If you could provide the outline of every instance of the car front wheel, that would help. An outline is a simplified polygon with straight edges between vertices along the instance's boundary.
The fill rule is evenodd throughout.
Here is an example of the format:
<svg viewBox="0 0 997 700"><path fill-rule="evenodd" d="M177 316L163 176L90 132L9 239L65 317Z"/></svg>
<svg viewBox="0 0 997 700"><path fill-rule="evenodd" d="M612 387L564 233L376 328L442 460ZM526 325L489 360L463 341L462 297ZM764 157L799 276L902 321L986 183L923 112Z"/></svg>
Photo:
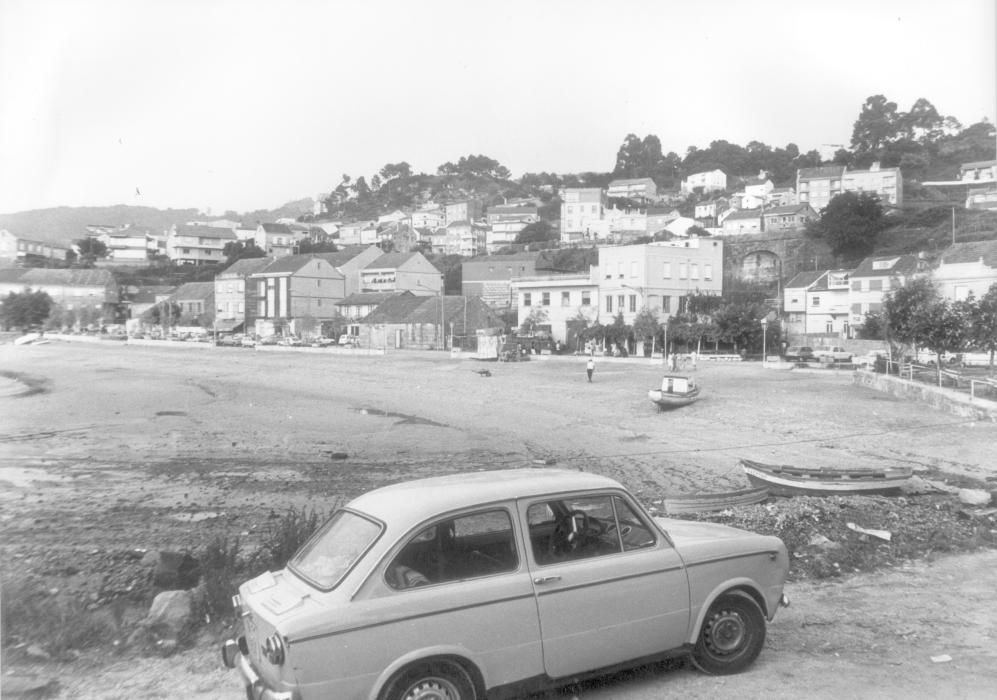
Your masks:
<svg viewBox="0 0 997 700"><path fill-rule="evenodd" d="M692 653L692 660L695 666L705 673L721 675L737 673L748 667L758 656L764 644L766 631L764 615L755 600L745 593L735 591L719 597L710 608L701 628L699 637Z"/></svg>
<svg viewBox="0 0 997 700"><path fill-rule="evenodd" d="M396 678L381 696L382 700L476 700L477 694L473 682L465 669L457 664L449 662L440 662L420 666L409 670Z"/></svg>

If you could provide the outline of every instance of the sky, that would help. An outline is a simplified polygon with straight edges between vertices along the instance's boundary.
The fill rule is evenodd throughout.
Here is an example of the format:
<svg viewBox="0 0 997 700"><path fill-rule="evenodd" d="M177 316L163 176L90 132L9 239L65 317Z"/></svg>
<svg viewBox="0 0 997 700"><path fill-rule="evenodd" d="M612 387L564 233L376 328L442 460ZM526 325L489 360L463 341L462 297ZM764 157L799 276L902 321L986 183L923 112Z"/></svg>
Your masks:
<svg viewBox="0 0 997 700"><path fill-rule="evenodd" d="M618 148L629 133L658 136L665 152L707 147L716 139L743 145L754 139L778 148L794 142L803 151L850 142L852 127L867 96L883 94L905 112L920 96L968 126L985 118L997 123L996 0L838 0L831 2L712 0L455 0L0 0L0 214L57 206L145 205L160 208L195 208L217 215L278 207L287 201L327 194L345 175L370 177L388 163L408 162L415 172L434 173L440 164L471 154L487 154L519 176L525 172L611 172Z"/></svg>

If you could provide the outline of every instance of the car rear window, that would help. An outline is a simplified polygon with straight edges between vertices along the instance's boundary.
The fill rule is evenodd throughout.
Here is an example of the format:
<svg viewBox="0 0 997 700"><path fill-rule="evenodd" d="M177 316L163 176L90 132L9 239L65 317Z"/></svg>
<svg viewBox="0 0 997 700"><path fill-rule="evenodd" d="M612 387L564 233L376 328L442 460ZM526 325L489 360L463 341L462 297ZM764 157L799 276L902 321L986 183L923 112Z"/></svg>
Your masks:
<svg viewBox="0 0 997 700"><path fill-rule="evenodd" d="M288 564L289 568L302 578L319 588L327 590L335 587L369 547L376 541L382 530L380 523L350 511L337 511L298 552Z"/></svg>

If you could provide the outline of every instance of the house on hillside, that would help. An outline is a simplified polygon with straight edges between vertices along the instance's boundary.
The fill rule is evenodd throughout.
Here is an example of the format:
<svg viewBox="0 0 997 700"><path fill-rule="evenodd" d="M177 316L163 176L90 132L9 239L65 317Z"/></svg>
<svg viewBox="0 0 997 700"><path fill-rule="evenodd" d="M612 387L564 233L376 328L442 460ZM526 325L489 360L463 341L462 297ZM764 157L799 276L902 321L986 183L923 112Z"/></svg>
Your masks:
<svg viewBox="0 0 997 700"><path fill-rule="evenodd" d="M950 300L963 300L972 296L978 299L984 296L997 281L997 240L953 244L943 251L932 272L932 278L943 297Z"/></svg>
<svg viewBox="0 0 997 700"><path fill-rule="evenodd" d="M9 264L28 262L32 259L42 260L51 259L64 261L68 258L69 247L40 240L16 235L5 229L0 229L0 264L5 261Z"/></svg>
<svg viewBox="0 0 997 700"><path fill-rule="evenodd" d="M434 205L430 208L417 210L410 215L411 221L411 226L415 229L427 229L434 230L443 227L445 224L446 218L444 210L438 206Z"/></svg>
<svg viewBox="0 0 997 700"><path fill-rule="evenodd" d="M740 235L761 233L763 229L763 221L761 209L747 209L741 210L731 209L724 213L720 218L720 226L724 235Z"/></svg>
<svg viewBox="0 0 997 700"><path fill-rule="evenodd" d="M295 227L291 225L282 223L261 223L257 227L254 239L256 247L262 250L269 256L277 258L298 253L301 241L311 237L309 228L299 225Z"/></svg>
<svg viewBox="0 0 997 700"><path fill-rule="evenodd" d="M157 247L155 242L158 234L155 230L145 227L132 226L102 233L97 237L106 247L108 252L107 261L112 263L121 264L146 265Z"/></svg>
<svg viewBox="0 0 997 700"><path fill-rule="evenodd" d="M359 271L359 292L394 292L407 290L417 295L440 294L443 290L443 274L419 252L410 253L385 253L370 262Z"/></svg>
<svg viewBox="0 0 997 700"><path fill-rule="evenodd" d="M727 176L722 170L716 169L715 170L691 174L680 182L680 192L686 195L692 193L698 189L704 193L708 193L714 191L723 191L727 189Z"/></svg>
<svg viewBox="0 0 997 700"><path fill-rule="evenodd" d="M635 178L631 179L617 179L610 182L607 188L607 198L623 198L645 202L654 202L658 196L658 189L656 183L650 178Z"/></svg>
<svg viewBox="0 0 997 700"><path fill-rule="evenodd" d="M488 208L487 213L488 229L486 233L486 247L488 252L492 253L515 242L520 232L528 225L539 221L538 208L534 205L497 205Z"/></svg>
<svg viewBox="0 0 997 700"><path fill-rule="evenodd" d="M575 243L594 240L605 239L609 232L608 225L604 220L607 199L603 190L599 188L565 188L562 193L560 241L564 243Z"/></svg>
<svg viewBox="0 0 997 700"><path fill-rule="evenodd" d="M477 199L467 199L446 204L444 207L445 219L445 225L448 226L453 222L462 221L474 222L479 220L482 215L482 202Z"/></svg>
<svg viewBox="0 0 997 700"><path fill-rule="evenodd" d="M774 207L763 210L761 214L763 221L763 231L767 232L780 231L803 230L809 222L817 220L819 214L807 203Z"/></svg>
<svg viewBox="0 0 997 700"><path fill-rule="evenodd" d="M237 240L233 231L229 229L204 226L174 225L167 234L166 243L166 253L170 260L179 265L217 265L225 262L224 248L226 244Z"/></svg>

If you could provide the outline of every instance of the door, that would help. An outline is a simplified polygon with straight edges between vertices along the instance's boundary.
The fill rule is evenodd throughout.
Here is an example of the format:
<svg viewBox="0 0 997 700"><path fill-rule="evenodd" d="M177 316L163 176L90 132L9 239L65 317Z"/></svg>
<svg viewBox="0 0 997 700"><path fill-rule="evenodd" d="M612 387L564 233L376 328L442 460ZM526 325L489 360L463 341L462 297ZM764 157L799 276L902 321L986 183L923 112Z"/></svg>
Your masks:
<svg viewBox="0 0 997 700"><path fill-rule="evenodd" d="M395 341L394 346L397 350L403 347L403 333L402 329L395 329Z"/></svg>
<svg viewBox="0 0 997 700"><path fill-rule="evenodd" d="M688 578L682 561L661 532L654 527L644 513L622 494L603 493L540 499L521 503L521 513L529 540L527 548L540 622L545 673L556 679L672 649L685 643L689 622Z"/></svg>

